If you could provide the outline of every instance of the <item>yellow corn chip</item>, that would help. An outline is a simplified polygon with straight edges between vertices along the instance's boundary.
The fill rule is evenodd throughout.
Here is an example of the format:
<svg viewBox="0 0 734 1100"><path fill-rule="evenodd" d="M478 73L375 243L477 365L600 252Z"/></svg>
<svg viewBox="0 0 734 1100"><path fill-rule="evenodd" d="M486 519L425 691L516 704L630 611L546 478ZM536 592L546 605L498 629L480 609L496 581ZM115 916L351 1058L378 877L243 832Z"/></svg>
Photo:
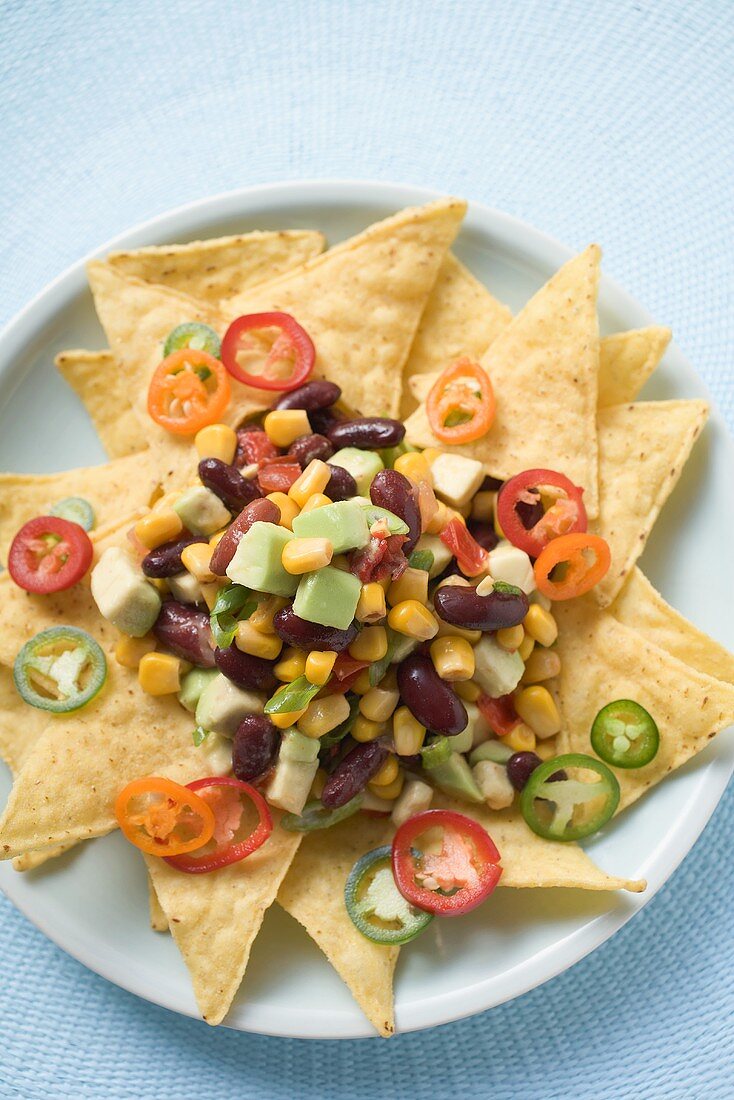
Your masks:
<svg viewBox="0 0 734 1100"><path fill-rule="evenodd" d="M604 338L601 342L600 353L599 388L598 403L600 408L633 401L659 363L667 347L671 337L670 329L660 326L651 326L643 329L620 333Z"/></svg>
<svg viewBox="0 0 734 1100"><path fill-rule="evenodd" d="M274 309L291 312L309 333L317 349L317 371L342 386L344 402L366 415L399 415L402 373L423 309L465 212L465 202L446 198L423 207L406 209L340 244L290 274L231 299L227 307L231 316Z"/></svg>
<svg viewBox="0 0 734 1100"><path fill-rule="evenodd" d="M306 836L278 893L278 903L300 923L316 943L348 987L365 1014L380 1034L387 1037L394 1032L393 975L400 948L376 944L361 935L349 917L344 900L344 889L348 875L356 860L375 847L391 842L395 828L388 819L372 819L359 815L338 825Z"/></svg>
<svg viewBox="0 0 734 1100"><path fill-rule="evenodd" d="M97 466L82 468L46 475L0 474L0 560L6 561L10 543L21 526L34 517L47 514L50 508L64 498L72 496L82 497L90 503L95 513L96 527L101 528L141 505L146 505L160 483L159 473L151 453L143 452Z"/></svg>
<svg viewBox="0 0 734 1100"><path fill-rule="evenodd" d="M602 607L612 602L641 553L658 514L673 488L708 415L708 405L702 400L675 400L609 407L599 411L599 515L592 529L605 538L611 548L612 562L609 571L594 589L594 597Z"/></svg>
<svg viewBox="0 0 734 1100"><path fill-rule="evenodd" d="M287 832L279 827L277 814L273 814L276 827L266 843L244 861L205 875L191 875L180 872L156 857L146 856L146 863L158 900L191 976L194 992L204 1020L213 1025L220 1023L226 1014L243 978L253 942L261 926L265 913L273 901L301 840L301 834Z"/></svg>
<svg viewBox="0 0 734 1100"><path fill-rule="evenodd" d="M57 355L55 362L57 368L82 401L91 419L104 448L110 458L120 458L137 452L147 447L147 439L129 401L126 378L117 365L111 351L100 351L70 350Z"/></svg>
<svg viewBox="0 0 734 1100"><path fill-rule="evenodd" d="M499 333L508 325L512 318L509 308L497 301L457 258L451 252L443 262L425 307L404 371L404 379L407 384L412 379L441 372L460 356L465 355L478 359L485 353ZM413 397L410 387L405 385L399 416L404 419L417 408L418 401Z"/></svg>
<svg viewBox="0 0 734 1100"><path fill-rule="evenodd" d="M217 307L221 301L262 282L271 280L311 259L323 250L325 237L319 232L300 230L283 231L257 231L240 235L195 241L185 244L146 247L131 251L112 252L106 259L109 264L123 274L132 276L147 282L163 284Z"/></svg>
<svg viewBox="0 0 734 1100"><path fill-rule="evenodd" d="M528 468L547 466L553 455L553 466L584 488L587 511L592 518L597 512L597 448L595 419L599 349L596 307L600 251L594 244L563 267L496 338L481 362L492 381L497 401L496 419L490 431L478 441L460 446L459 451L482 462L488 474L505 479ZM432 433L424 404L406 422L406 439L418 446L443 446Z"/></svg>
<svg viewBox="0 0 734 1100"><path fill-rule="evenodd" d="M686 665L675 656L649 641L645 634L620 623L609 611L600 610L590 597L557 603L553 609L559 624L557 650L563 664L557 687L563 725L558 740L558 752L590 753L590 729L601 706L618 699L633 699L645 708L657 723L660 734L660 748L650 764L634 769L614 769L621 787L620 810L628 805L704 748L715 734L734 722L734 687Z"/></svg>
<svg viewBox="0 0 734 1100"><path fill-rule="evenodd" d="M663 599L639 568L634 567L610 609L611 613L623 624L641 632L652 642L692 667L717 679L734 684L734 655L689 622Z"/></svg>
<svg viewBox="0 0 734 1100"><path fill-rule="evenodd" d="M160 903L150 874L148 874L148 892L150 924L153 931L162 932L169 932L170 930L168 919Z"/></svg>

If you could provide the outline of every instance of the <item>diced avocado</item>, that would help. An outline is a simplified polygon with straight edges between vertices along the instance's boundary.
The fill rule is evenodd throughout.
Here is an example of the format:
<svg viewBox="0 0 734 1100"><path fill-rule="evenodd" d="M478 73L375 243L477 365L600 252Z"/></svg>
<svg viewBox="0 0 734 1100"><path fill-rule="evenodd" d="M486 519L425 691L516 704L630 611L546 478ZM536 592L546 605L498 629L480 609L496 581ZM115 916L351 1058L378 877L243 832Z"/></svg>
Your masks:
<svg viewBox="0 0 734 1100"><path fill-rule="evenodd" d="M351 573L329 566L305 575L301 578L293 604L295 614L308 621L343 630L347 629L352 623L361 591L361 581Z"/></svg>
<svg viewBox="0 0 734 1100"><path fill-rule="evenodd" d="M243 718L249 714L262 714L265 700L263 695L241 689L218 672L203 691L198 701L195 713L196 723L205 730L232 738Z"/></svg>
<svg viewBox="0 0 734 1100"><path fill-rule="evenodd" d="M311 762L295 761L280 754L272 778L265 792L268 802L290 813L298 814L302 812L308 798L318 767L318 759Z"/></svg>
<svg viewBox="0 0 734 1100"><path fill-rule="evenodd" d="M393 645L391 664L398 664L417 648L421 643L419 639L400 634L392 630L389 636Z"/></svg>
<svg viewBox="0 0 734 1100"><path fill-rule="evenodd" d="M237 583L251 589L280 596L290 596L296 593L300 577L289 574L282 565L282 553L285 546L294 536L283 526L265 522L256 522L242 537L226 571L228 576Z"/></svg>
<svg viewBox="0 0 734 1100"><path fill-rule="evenodd" d="M450 738L450 744L453 751L459 753L468 753L475 743L477 732L488 727L476 704L465 701L464 706L468 717L467 725L464 730Z"/></svg>
<svg viewBox="0 0 734 1100"><path fill-rule="evenodd" d="M489 724L476 703L465 702L464 704L468 717L468 724L467 729L471 730L472 739L469 748L473 749L494 735ZM469 752L469 749L463 751Z"/></svg>
<svg viewBox="0 0 734 1100"><path fill-rule="evenodd" d="M484 798L465 758L457 752L453 752L448 760L444 763L430 769L428 773L432 781L446 793L461 800L477 803L482 803Z"/></svg>
<svg viewBox="0 0 734 1100"><path fill-rule="evenodd" d="M178 699L184 708L192 713L196 711L199 699L205 689L218 674L215 669L194 668L185 674L181 682L181 687L178 693Z"/></svg>
<svg viewBox="0 0 734 1100"><path fill-rule="evenodd" d="M513 754L513 750L500 741L491 739L484 742L472 751L469 758L472 767L483 761L489 761L502 764L505 764Z"/></svg>
<svg viewBox="0 0 734 1100"><path fill-rule="evenodd" d="M526 552L514 546L506 540L502 540L489 554L488 567L493 582L499 581L517 586L529 596L536 588L533 566Z"/></svg>
<svg viewBox="0 0 734 1100"><path fill-rule="evenodd" d="M484 466L478 461L459 454L441 452L431 463L431 471L436 495L452 507L461 509L468 504L483 482L485 475Z"/></svg>
<svg viewBox="0 0 734 1100"><path fill-rule="evenodd" d="M196 604L204 600L200 583L188 570L167 578L168 587L175 599L184 604Z"/></svg>
<svg viewBox="0 0 734 1100"><path fill-rule="evenodd" d="M211 776L226 776L232 773L232 743L231 739L210 731L199 747L202 758L201 770L204 775Z"/></svg>
<svg viewBox="0 0 734 1100"><path fill-rule="evenodd" d="M408 534L409 530L408 525L396 515L388 510L370 503L367 503L362 505L370 529L374 523L381 521L386 521L390 535L398 534L403 535Z"/></svg>
<svg viewBox="0 0 734 1100"><path fill-rule="evenodd" d="M475 663L474 679L486 694L493 698L498 698L511 692L515 689L524 672L524 662L517 651L508 651L499 645L493 636L484 634L474 649Z"/></svg>
<svg viewBox="0 0 734 1100"><path fill-rule="evenodd" d="M91 575L91 592L101 615L124 633L133 637L142 637L151 629L157 619L161 604L160 594L148 581L127 552L119 547L110 547L105 550Z"/></svg>
<svg viewBox="0 0 734 1100"><path fill-rule="evenodd" d="M433 564L429 572L429 578L433 579L445 570L452 558L452 553L439 537L435 535L423 534L416 545L415 549L419 551L426 550L430 551L433 555Z"/></svg>
<svg viewBox="0 0 734 1100"><path fill-rule="evenodd" d="M283 732L280 749L280 758L302 763L311 763L318 759L319 747L319 739L307 737L294 727L290 727Z"/></svg>
<svg viewBox="0 0 734 1100"><path fill-rule="evenodd" d="M186 489L174 503L172 507L178 514L184 525L192 534L208 536L229 524L232 518L229 511L216 494L204 486L199 485Z"/></svg>
<svg viewBox="0 0 734 1100"><path fill-rule="evenodd" d="M293 520L293 534L299 538L327 538L332 544L334 554L364 547L369 541L369 527L363 509L355 499L333 503L306 513L302 513Z"/></svg>
<svg viewBox="0 0 734 1100"><path fill-rule="evenodd" d="M339 466L347 470L353 477L357 485L357 492L368 496L371 483L374 477L380 470L384 469L384 465L379 453L372 451L367 451L352 447L345 447L334 454L329 460L330 464Z"/></svg>

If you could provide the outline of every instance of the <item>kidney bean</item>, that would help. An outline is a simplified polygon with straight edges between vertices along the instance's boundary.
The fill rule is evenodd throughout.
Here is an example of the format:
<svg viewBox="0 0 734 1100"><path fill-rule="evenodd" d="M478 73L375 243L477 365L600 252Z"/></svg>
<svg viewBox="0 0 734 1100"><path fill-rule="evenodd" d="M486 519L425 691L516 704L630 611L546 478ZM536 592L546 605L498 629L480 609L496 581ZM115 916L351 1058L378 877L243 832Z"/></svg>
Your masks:
<svg viewBox="0 0 734 1100"><path fill-rule="evenodd" d="M483 549L489 552L495 548L499 542L499 538L492 524L486 521L470 520L467 523L467 528L470 533Z"/></svg>
<svg viewBox="0 0 734 1100"><path fill-rule="evenodd" d="M531 775L541 763L540 757L532 751L522 751L514 754L508 759L506 766L508 777L515 790L522 791Z"/></svg>
<svg viewBox="0 0 734 1100"><path fill-rule="evenodd" d="M238 686L244 689L251 689L265 692L269 694L273 692L278 684L277 680L273 671L273 662L245 653L233 644L226 649L216 648L214 652L214 659L217 667L222 674Z"/></svg>
<svg viewBox="0 0 734 1100"><path fill-rule="evenodd" d="M522 623L529 606L527 596L521 592L515 594L495 591L483 596L478 595L474 587L461 587L453 585L439 588L434 594L434 606L437 613L442 620L453 625L485 631L494 631Z"/></svg>
<svg viewBox="0 0 734 1100"><path fill-rule="evenodd" d="M430 658L424 654L415 651L407 657L398 665L397 678L398 686L403 702L418 721L428 729L450 736L458 734L466 728L468 720L467 712L461 700L446 682L439 677Z"/></svg>
<svg viewBox="0 0 734 1100"><path fill-rule="evenodd" d="M493 477L489 475L486 475L480 487L480 491L498 491L504 483L502 480Z"/></svg>
<svg viewBox="0 0 734 1100"><path fill-rule="evenodd" d="M199 667L209 668L215 665L214 650L208 613L182 604L174 600L167 600L163 603L152 632L161 644L178 656Z"/></svg>
<svg viewBox="0 0 734 1100"><path fill-rule="evenodd" d="M414 489L409 480L399 472L391 469L386 469L378 472L373 479L370 488L370 497L373 504L386 509L396 515L406 523L409 529L408 541L402 545L403 552L407 555L411 553L421 535L421 519Z"/></svg>
<svg viewBox="0 0 734 1100"><path fill-rule="evenodd" d="M250 479L244 478L236 467L210 457L200 460L198 467L198 474L203 484L218 496L228 509L234 512L238 512L253 500L262 495L256 478Z"/></svg>
<svg viewBox="0 0 734 1100"><path fill-rule="evenodd" d="M247 505L231 524L214 550L210 563L210 571L218 576L226 576L226 569L234 555L240 540L255 522L267 522L277 524L280 519L280 510L275 503L265 498L259 498Z"/></svg>
<svg viewBox="0 0 734 1100"><path fill-rule="evenodd" d="M349 446L364 449L379 449L397 446L405 436L405 426L398 420L380 417L360 417L335 424L325 432L334 446L340 448Z"/></svg>
<svg viewBox="0 0 734 1100"><path fill-rule="evenodd" d="M357 494L357 487L355 479L347 470L342 467L327 463L331 472L331 476L324 493L334 502L349 499Z"/></svg>
<svg viewBox="0 0 734 1100"><path fill-rule="evenodd" d="M302 386L285 394L276 401L272 408L283 410L300 409L310 412L328 408L333 405L340 399L342 391L338 385L326 380L317 379L307 382Z"/></svg>
<svg viewBox="0 0 734 1100"><path fill-rule="evenodd" d="M322 790L321 801L326 808L334 809L343 806L362 791L371 778L377 773L387 757L389 750L380 740L357 744L342 760L327 779Z"/></svg>
<svg viewBox="0 0 734 1100"><path fill-rule="evenodd" d="M265 715L250 714L245 717L238 727L233 740L232 761L234 776L242 782L249 782L263 775L273 764L280 744L281 734Z"/></svg>
<svg viewBox="0 0 734 1100"><path fill-rule="evenodd" d="M195 543L207 542L205 538L193 536L189 536L184 538L164 543L150 551L141 562L142 572L149 578L167 578L182 572L184 568L181 559L181 553L186 547Z"/></svg>
<svg viewBox="0 0 734 1100"><path fill-rule="evenodd" d="M319 434L311 434L299 437L288 449L288 455L296 459L303 470L313 460L325 461L333 455L334 449L327 437Z"/></svg>
<svg viewBox="0 0 734 1100"><path fill-rule="evenodd" d="M344 652L357 636L357 626L353 623L345 630L324 626L310 622L298 616L289 605L275 614L273 621L274 632L288 645L309 650Z"/></svg>

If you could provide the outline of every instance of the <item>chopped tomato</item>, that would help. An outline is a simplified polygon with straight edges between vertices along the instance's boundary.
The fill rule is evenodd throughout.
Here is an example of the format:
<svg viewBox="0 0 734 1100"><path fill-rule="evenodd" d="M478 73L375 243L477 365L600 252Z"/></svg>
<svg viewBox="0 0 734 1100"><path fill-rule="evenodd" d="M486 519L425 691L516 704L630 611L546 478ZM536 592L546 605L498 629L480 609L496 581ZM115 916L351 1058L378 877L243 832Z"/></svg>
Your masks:
<svg viewBox="0 0 734 1100"><path fill-rule="evenodd" d="M316 354L311 338L292 316L284 312L272 311L241 316L231 323L223 339L221 353L227 371L240 382L255 388L278 391L289 391L301 386L312 372Z"/></svg>
<svg viewBox="0 0 734 1100"><path fill-rule="evenodd" d="M262 466L258 474L258 482L261 489L265 494L277 491L287 493L290 488L300 476L302 472L300 464L292 462L280 462L275 459Z"/></svg>
<svg viewBox="0 0 734 1100"><path fill-rule="evenodd" d="M115 801L115 814L121 830L129 841L146 853L162 856L180 856L203 847L213 836L215 828L215 816L211 807L190 789L168 779L159 777L147 777L130 782L120 793Z"/></svg>
<svg viewBox="0 0 734 1100"><path fill-rule="evenodd" d="M548 469L530 469L506 481L497 495L497 517L502 530L509 541L535 559L552 540L566 534L587 531L587 515L582 501L583 489L576 486L564 475ZM531 527L526 526L520 513L520 505L537 506L538 511L547 500L549 505Z"/></svg>
<svg viewBox="0 0 734 1100"><path fill-rule="evenodd" d="M15 535L8 554L8 570L14 582L26 591L41 594L49 594L70 588L84 576L92 562L93 546L86 532L79 524L55 516L41 516L28 521Z"/></svg>
<svg viewBox="0 0 734 1100"><path fill-rule="evenodd" d="M402 535L390 535L382 537L372 535L366 547L352 553L350 561L350 570L365 584L383 579L388 576L394 580L401 576L409 564L402 548L408 538Z"/></svg>
<svg viewBox="0 0 734 1100"><path fill-rule="evenodd" d="M496 409L495 397L489 377L479 364L467 357L462 357L442 372L427 396L426 409L432 431L441 442L452 444L461 444L473 441L486 434L493 423Z"/></svg>
<svg viewBox="0 0 734 1100"><path fill-rule="evenodd" d="M501 877L500 854L487 832L476 822L462 814L446 810L428 810L412 816L398 828L392 843L392 862L394 878L399 891L408 902L425 911L446 916L458 916L475 908L492 893ZM419 847L419 838L435 828L442 829L441 850L422 852Z"/></svg>
<svg viewBox="0 0 734 1100"><path fill-rule="evenodd" d="M477 706L483 716L496 736L501 737L507 736L521 721L515 710L513 695L509 694L496 698L492 698L482 693L477 700Z"/></svg>
<svg viewBox="0 0 734 1100"><path fill-rule="evenodd" d="M473 537L462 522L454 517L442 530L440 536L442 542L450 549L463 573L467 576L473 577L487 571L489 554Z"/></svg>
<svg viewBox="0 0 734 1100"><path fill-rule="evenodd" d="M248 425L237 430L237 448L235 456L235 465L239 468L248 465L258 464L263 461L280 456L278 450L271 441L263 429L258 425Z"/></svg>
<svg viewBox="0 0 734 1100"><path fill-rule="evenodd" d="M186 854L172 856L165 861L178 870L193 874L204 874L242 860L261 847L272 833L273 823L269 808L263 796L251 785L231 777L208 777L188 783L188 790L195 792L213 813L214 825L210 839L212 844L192 855ZM241 829L243 815L248 802L254 806L258 820L253 830L240 839L236 838Z"/></svg>
<svg viewBox="0 0 734 1100"><path fill-rule="evenodd" d="M607 542L599 536L587 533L575 533L561 536L552 540L536 560L534 568L537 588L551 600L567 600L586 593L604 577L611 565L611 554ZM557 568L563 568L563 575L559 577L551 576Z"/></svg>
<svg viewBox="0 0 734 1100"><path fill-rule="evenodd" d="M220 420L230 401L231 391L228 377L222 363L206 352L192 348L184 348L169 355L157 367L149 386L147 408L152 419L172 434L193 435L204 427Z"/></svg>

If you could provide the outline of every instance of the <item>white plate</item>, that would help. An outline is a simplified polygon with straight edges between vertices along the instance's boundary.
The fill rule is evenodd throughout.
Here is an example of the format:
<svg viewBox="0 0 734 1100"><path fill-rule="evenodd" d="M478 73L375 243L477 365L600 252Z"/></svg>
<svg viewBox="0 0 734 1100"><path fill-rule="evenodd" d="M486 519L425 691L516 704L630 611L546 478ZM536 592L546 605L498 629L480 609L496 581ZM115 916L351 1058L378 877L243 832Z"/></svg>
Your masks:
<svg viewBox="0 0 734 1100"><path fill-rule="evenodd" d="M498 891L489 904L461 920L440 922L402 953L396 984L398 1029L405 1031L447 1022L497 1005L549 980L605 941L653 896L685 856L707 822L734 768L734 745L730 731L587 846L594 859L610 873L649 879L644 896L586 894L578 891ZM99 974L146 999L187 1015L198 1016L185 968L170 937L149 931L145 876L142 863L117 834L85 845L34 874L16 875L7 863L0 864L0 885L17 906L54 942ZM104 460L103 453L82 407L53 369L53 354L66 347L103 346L81 261L49 286L12 322L0 341L0 469L46 472ZM734 649L734 591L725 551L734 540L730 495L734 448L715 412L650 542L644 561L646 572L673 604L712 634ZM177 241L260 228L319 228L334 242L401 207L434 199L436 194L412 186L332 181L280 184L237 192L192 204L131 230L99 250ZM299 926L274 905L256 942L247 977L226 1023L236 1029L293 1037L355 1037L373 1034L346 989ZM516 310L570 255L570 250L525 224L478 204L472 204L455 250L492 291ZM707 396L704 386L676 347L672 347L645 397ZM600 313L605 333L650 324L650 316L607 277L601 283ZM0 773L0 795L3 801L11 783Z"/></svg>

